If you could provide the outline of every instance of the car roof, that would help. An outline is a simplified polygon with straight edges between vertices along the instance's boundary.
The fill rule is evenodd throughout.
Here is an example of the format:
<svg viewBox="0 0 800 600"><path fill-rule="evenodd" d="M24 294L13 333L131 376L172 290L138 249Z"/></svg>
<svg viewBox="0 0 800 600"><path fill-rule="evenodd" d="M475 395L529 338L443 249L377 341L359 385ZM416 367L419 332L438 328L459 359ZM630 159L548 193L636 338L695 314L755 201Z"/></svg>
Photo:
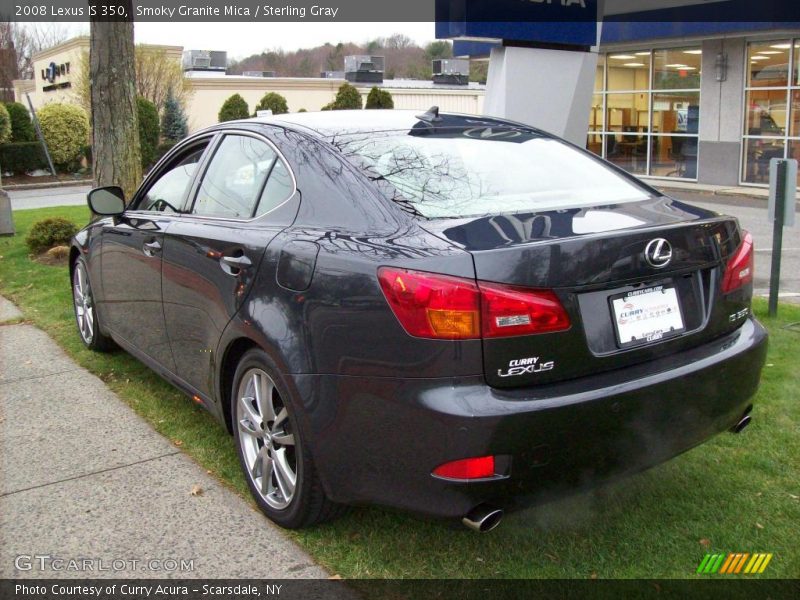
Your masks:
<svg viewBox="0 0 800 600"><path fill-rule="evenodd" d="M493 117L452 113L438 113L441 121L431 122L432 113L421 110L393 110L343 110L295 113L253 118L247 122L284 126L293 129L301 129L323 138L329 138L339 135L365 133L381 131L406 131L423 126L435 125L439 127L473 127L477 125L522 129L543 133L529 126L506 120Z"/></svg>

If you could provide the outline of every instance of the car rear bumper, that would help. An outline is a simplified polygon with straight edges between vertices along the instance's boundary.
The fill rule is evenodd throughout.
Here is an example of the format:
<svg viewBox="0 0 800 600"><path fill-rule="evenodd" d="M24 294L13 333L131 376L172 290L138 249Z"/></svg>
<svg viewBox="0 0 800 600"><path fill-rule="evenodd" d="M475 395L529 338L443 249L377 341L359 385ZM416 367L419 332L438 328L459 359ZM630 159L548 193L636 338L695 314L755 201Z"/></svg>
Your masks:
<svg viewBox="0 0 800 600"><path fill-rule="evenodd" d="M692 350L641 365L561 383L513 390L489 388L482 377L434 379L405 379L309 375L292 375L306 409L304 425L312 430L312 452L327 491L333 500L350 503L376 503L443 517L460 517L481 501L503 506L540 501L659 464L732 427L739 421L756 390L767 351L767 333L757 321L749 318L739 330ZM489 455L510 457L510 473L507 479L466 483L448 482L431 476L432 469L445 462L462 458Z"/></svg>

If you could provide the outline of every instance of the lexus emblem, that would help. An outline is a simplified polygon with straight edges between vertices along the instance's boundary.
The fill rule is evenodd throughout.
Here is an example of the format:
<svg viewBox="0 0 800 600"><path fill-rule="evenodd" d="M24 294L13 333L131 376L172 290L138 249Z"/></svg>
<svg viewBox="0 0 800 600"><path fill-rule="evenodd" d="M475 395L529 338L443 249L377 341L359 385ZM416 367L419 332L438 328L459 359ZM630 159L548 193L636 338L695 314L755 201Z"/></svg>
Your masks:
<svg viewBox="0 0 800 600"><path fill-rule="evenodd" d="M671 244L666 240L662 238L657 238L650 241L645 248L644 255L646 262L651 266L658 269L666 267L671 261L673 253Z"/></svg>

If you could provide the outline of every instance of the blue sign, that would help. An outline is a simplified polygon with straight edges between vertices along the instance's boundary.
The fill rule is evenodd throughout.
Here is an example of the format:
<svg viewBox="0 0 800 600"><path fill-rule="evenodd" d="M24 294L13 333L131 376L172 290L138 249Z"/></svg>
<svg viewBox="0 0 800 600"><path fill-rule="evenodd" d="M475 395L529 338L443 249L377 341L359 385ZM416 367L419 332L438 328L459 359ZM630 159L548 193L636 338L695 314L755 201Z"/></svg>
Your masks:
<svg viewBox="0 0 800 600"><path fill-rule="evenodd" d="M497 39L530 43L546 43L573 46L591 46L597 44L597 31L598 11L597 0L493 0L489 2L481 0L436 0L436 38Z"/></svg>

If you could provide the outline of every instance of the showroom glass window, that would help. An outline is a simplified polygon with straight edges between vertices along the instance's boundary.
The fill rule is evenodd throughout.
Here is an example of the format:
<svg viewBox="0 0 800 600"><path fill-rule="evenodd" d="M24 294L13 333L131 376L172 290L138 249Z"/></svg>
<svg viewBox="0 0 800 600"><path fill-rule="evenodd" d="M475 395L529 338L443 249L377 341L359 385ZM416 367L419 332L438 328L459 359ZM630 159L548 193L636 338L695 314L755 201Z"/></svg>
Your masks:
<svg viewBox="0 0 800 600"><path fill-rule="evenodd" d="M610 53L599 57L589 127L587 148L632 173L657 177L697 179L697 156L700 108L700 84L702 51L698 46L655 50L639 50Z"/></svg>
<svg viewBox="0 0 800 600"><path fill-rule="evenodd" d="M748 44L746 63L746 78L743 141L742 183L769 184L769 163L772 158L800 158L800 40L786 40L756 41Z"/></svg>

